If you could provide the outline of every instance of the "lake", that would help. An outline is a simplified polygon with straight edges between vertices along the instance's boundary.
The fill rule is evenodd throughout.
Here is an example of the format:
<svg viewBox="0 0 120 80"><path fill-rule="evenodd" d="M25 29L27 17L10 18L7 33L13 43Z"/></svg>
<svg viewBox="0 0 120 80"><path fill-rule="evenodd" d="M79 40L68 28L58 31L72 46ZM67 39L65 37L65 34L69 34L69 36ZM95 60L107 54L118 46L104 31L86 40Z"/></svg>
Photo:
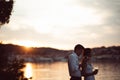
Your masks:
<svg viewBox="0 0 120 80"><path fill-rule="evenodd" d="M69 78L68 67L67 62L55 62L53 63L28 63L24 64L27 66L23 69L24 71L24 76L28 78L32 77L33 78L28 80L69 80L70 76ZM96 80L120 80L120 66L119 62L111 62L106 61L102 62L94 62L93 65L94 67L98 67L99 69L99 71L97 75L95 75Z"/></svg>

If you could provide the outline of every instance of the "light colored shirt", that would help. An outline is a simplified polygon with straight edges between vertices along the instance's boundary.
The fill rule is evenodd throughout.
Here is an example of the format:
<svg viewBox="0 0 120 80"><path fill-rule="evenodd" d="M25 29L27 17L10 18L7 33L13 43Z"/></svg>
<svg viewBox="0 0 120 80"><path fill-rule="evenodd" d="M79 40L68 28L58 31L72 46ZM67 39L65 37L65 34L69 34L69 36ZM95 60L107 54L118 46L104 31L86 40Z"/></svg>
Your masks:
<svg viewBox="0 0 120 80"><path fill-rule="evenodd" d="M92 69L93 71L93 66L89 63L87 63L86 70L85 68L86 73L92 73L93 72ZM87 80L95 80L95 79L94 75L90 75L92 76L88 76L84 79Z"/></svg>
<svg viewBox="0 0 120 80"><path fill-rule="evenodd" d="M77 77L81 77L81 72L79 68L79 59L77 58L79 58L75 52L74 52L68 56L68 63L69 75L72 76Z"/></svg>

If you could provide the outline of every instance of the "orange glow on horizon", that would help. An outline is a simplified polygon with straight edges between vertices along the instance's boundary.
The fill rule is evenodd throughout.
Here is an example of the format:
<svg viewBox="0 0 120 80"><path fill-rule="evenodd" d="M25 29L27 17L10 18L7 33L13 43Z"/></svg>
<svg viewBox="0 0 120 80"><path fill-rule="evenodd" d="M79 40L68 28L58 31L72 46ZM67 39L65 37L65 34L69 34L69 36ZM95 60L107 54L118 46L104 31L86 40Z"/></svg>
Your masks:
<svg viewBox="0 0 120 80"><path fill-rule="evenodd" d="M16 41L13 43L26 47L24 48L29 49L30 47L34 47L38 46L38 44L32 41L26 41L28 40L24 41Z"/></svg>

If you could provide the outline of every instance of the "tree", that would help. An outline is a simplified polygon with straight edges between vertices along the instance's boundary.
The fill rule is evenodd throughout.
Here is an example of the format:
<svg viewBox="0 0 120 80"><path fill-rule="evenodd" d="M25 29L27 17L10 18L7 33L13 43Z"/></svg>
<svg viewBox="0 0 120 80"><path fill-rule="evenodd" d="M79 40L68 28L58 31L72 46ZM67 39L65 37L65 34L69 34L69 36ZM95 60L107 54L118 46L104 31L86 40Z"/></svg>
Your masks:
<svg viewBox="0 0 120 80"><path fill-rule="evenodd" d="M24 62L23 60L18 60L18 59L14 57L15 58L10 58L8 57L12 54L10 54L10 50L8 49L12 49L7 45L0 44L0 80L24 80L25 79L23 75L23 71L20 70L24 67L25 67Z"/></svg>
<svg viewBox="0 0 120 80"><path fill-rule="evenodd" d="M0 80L27 80L27 78L24 78L23 73L21 70L24 66L24 64L23 60L17 60L17 58L15 58L11 60L9 58L9 53L6 48L6 46L2 45L2 42L0 42ZM14 1L12 0L0 0L0 28L3 24L8 23L9 23L10 16L13 9L13 5Z"/></svg>
<svg viewBox="0 0 120 80"><path fill-rule="evenodd" d="M14 1L12 0L0 0L0 26L6 23L9 23L10 16L13 8L13 5Z"/></svg>

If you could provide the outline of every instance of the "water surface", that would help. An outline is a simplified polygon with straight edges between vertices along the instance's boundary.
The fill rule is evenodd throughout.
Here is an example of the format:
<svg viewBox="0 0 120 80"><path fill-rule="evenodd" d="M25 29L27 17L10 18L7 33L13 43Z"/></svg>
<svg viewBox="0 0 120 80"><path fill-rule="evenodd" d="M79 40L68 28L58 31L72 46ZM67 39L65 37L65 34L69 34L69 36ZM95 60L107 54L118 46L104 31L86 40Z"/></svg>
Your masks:
<svg viewBox="0 0 120 80"><path fill-rule="evenodd" d="M26 67L24 69L25 74L24 75L28 78L32 77L32 79L30 80L69 80L68 66L66 62L55 62L53 63L26 63ZM98 67L99 69L99 73L95 76L96 80L120 80L120 67L119 62L96 62L98 63L93 63L94 68L95 67Z"/></svg>

